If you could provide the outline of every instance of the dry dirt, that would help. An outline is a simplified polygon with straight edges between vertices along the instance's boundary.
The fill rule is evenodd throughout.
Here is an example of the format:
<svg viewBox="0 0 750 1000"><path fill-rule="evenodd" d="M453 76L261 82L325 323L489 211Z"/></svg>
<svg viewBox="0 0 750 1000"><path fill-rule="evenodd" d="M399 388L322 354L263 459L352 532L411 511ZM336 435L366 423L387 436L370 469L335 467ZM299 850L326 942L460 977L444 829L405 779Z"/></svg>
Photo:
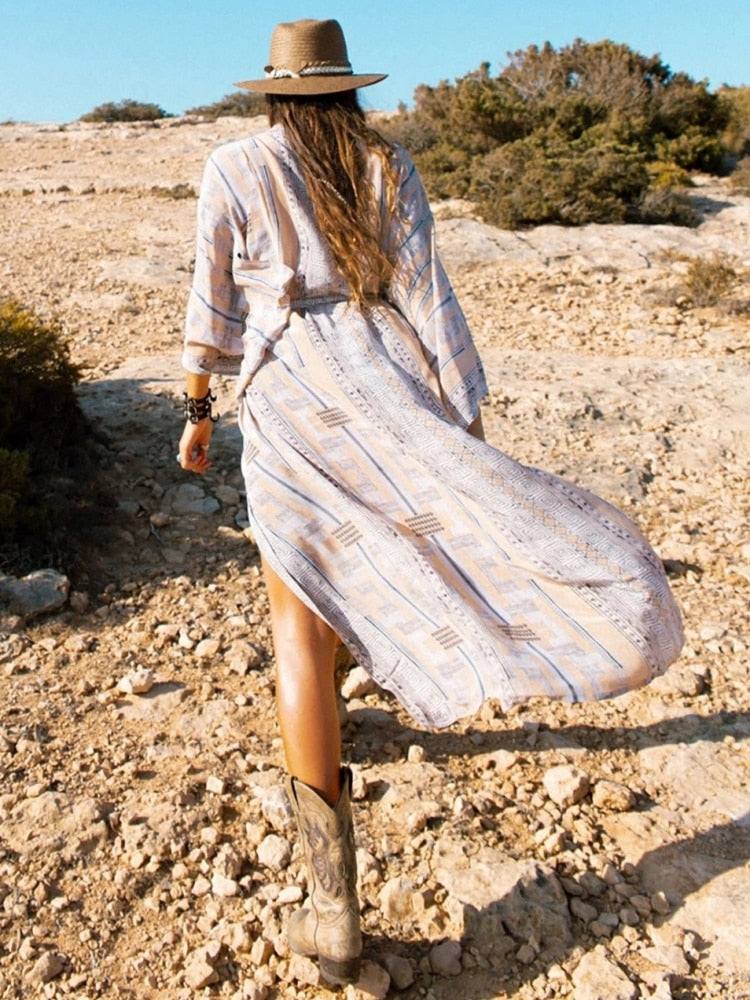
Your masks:
<svg viewBox="0 0 750 1000"><path fill-rule="evenodd" d="M345 683L345 753L354 770L368 980L347 995L446 998L749 998L750 854L750 742L748 454L749 199L732 196L726 182L697 177L693 195L705 218L699 229L598 226L505 233L480 224L461 203L439 206L439 245L484 355L492 392L484 411L490 441L524 461L570 477L616 502L639 521L666 562L685 616L687 643L679 664L647 689L597 705L531 704L504 717L491 703L476 717L441 733L418 730L388 695L367 688L354 671ZM189 479L173 460L181 425L179 351L192 256L195 200L203 162L213 146L248 129L247 121L173 121L154 126L0 125L0 291L63 321L75 359L86 367L80 398L102 439L97 446L118 504L96 523L71 575L74 590L64 610L23 623L7 616L0 637L0 996L309 998L324 994L311 963L288 956L282 929L304 886L298 850L280 789L283 777L273 706L273 656L256 553L244 519L231 383L221 383L213 468L206 480ZM715 252L732 255L739 282L719 306L699 308L691 298L687 257L709 260ZM144 694L123 691L145 673Z"/></svg>

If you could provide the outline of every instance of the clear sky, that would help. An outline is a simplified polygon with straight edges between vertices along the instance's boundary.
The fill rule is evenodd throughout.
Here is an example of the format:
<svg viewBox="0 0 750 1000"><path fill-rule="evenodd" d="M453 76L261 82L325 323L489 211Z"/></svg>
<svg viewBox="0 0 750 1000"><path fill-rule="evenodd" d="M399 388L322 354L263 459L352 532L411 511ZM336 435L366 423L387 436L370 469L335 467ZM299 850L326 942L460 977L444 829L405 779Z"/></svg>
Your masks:
<svg viewBox="0 0 750 1000"><path fill-rule="evenodd" d="M707 79L710 87L750 85L750 0L462 0L366 0L303 0L250 0L218 3L205 0L0 0L0 121L71 122L101 103L128 99L157 104L170 114L180 114L191 107L211 103L232 92L234 80L261 77L273 24L302 17L336 17L342 22L355 72L387 72L390 79L361 93L367 108L394 110L400 100L409 104L418 83L433 84L465 75L486 60L496 74L506 62L507 53L549 40L556 49L579 38L591 43L606 38L625 44L645 55L658 54L673 71L684 71L697 80Z"/></svg>

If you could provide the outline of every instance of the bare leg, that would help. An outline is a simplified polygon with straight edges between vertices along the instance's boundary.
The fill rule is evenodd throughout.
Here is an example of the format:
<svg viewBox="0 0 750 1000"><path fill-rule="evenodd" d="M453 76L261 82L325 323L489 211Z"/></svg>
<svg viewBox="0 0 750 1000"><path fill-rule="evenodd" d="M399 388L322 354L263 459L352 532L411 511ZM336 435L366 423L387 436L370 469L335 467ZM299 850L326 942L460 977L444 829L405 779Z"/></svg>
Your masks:
<svg viewBox="0 0 750 1000"><path fill-rule="evenodd" d="M288 772L317 792L331 805L335 805L340 791L341 737L335 685L334 655L337 638L335 632L294 594L264 560L263 569L269 599L277 672L277 710Z"/></svg>

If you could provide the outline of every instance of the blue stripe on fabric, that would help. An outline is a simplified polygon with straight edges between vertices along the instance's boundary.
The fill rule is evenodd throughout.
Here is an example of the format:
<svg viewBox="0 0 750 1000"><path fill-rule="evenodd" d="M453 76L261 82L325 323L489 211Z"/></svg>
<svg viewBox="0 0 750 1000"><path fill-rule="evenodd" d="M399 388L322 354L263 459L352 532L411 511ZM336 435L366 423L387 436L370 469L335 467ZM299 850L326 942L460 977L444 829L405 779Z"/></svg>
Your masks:
<svg viewBox="0 0 750 1000"><path fill-rule="evenodd" d="M235 316L225 313L215 307L203 297L203 295L192 287L191 292L202 304L210 313L219 317L229 323L242 328L243 322Z"/></svg>
<svg viewBox="0 0 750 1000"><path fill-rule="evenodd" d="M574 627L574 631L577 631L588 639L591 645L600 650L604 657L608 659L616 668L622 670L622 664L613 657L611 653L596 640L576 621L567 614L549 594L545 592L535 580L529 580L530 584L540 595L544 599L560 613L562 617ZM541 649L532 644L532 647L537 655L548 664L551 669L564 683L571 694L574 701L580 700L576 687L549 658L547 654Z"/></svg>
<svg viewBox="0 0 750 1000"><path fill-rule="evenodd" d="M229 178L212 155L211 160L214 168L224 184L227 194L229 195L240 215L246 217L245 207L235 193L233 186Z"/></svg>
<svg viewBox="0 0 750 1000"><path fill-rule="evenodd" d="M417 512L416 508L390 477L385 470L373 457L359 440L344 424L338 429L347 435L352 443L378 472L383 480L390 486L392 490L400 499L409 512L413 514ZM329 401L316 393L294 372L283 359L278 359L288 374L318 405L327 406Z"/></svg>
<svg viewBox="0 0 750 1000"><path fill-rule="evenodd" d="M294 546L283 536L275 532L269 528L264 528L264 534L269 535L278 542L288 551L292 551L295 555L305 561L310 568L325 582L336 597L342 604L346 604L346 598L320 568L318 564L313 561L308 553L301 549ZM301 585L299 580L295 580L297 584L301 589L306 590ZM285 566L285 561L279 557L279 562Z"/></svg>

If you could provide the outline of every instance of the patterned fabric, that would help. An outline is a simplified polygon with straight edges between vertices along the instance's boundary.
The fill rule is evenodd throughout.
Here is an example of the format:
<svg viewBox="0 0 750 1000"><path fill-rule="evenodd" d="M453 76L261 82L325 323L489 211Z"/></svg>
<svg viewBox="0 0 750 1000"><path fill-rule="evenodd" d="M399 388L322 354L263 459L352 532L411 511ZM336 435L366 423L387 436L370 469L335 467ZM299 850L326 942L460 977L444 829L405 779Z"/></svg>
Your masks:
<svg viewBox="0 0 750 1000"><path fill-rule="evenodd" d="M359 662L422 723L442 727L476 710L484 698L497 697L505 708L538 695L575 700L606 698L648 681L678 656L682 641L680 617L659 560L632 522L603 500L551 475L523 465L466 432L487 389L480 360L435 249L433 221L422 186L407 155L399 151L400 224L385 219L383 241L397 268L388 299L363 312L351 305L316 225L296 166L279 126L260 135L221 147L208 161L199 204L198 253L187 321L186 366L199 371L241 353L240 418L244 442L242 461L251 520L263 556L292 589L337 631ZM382 192L378 161L372 158L372 183Z"/></svg>

